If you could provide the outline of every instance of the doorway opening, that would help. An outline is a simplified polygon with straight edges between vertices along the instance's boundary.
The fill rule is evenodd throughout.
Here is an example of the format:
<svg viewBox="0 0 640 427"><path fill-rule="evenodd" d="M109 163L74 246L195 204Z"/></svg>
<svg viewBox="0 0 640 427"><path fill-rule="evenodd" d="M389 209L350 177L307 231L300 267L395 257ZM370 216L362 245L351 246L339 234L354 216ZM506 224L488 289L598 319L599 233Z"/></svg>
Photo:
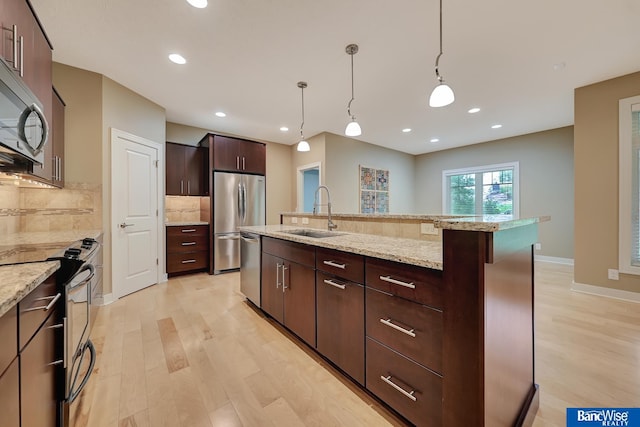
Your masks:
<svg viewBox="0 0 640 427"><path fill-rule="evenodd" d="M315 192L321 182L321 163L319 162L318 162L297 167L297 211L299 212L312 213L313 209Z"/></svg>

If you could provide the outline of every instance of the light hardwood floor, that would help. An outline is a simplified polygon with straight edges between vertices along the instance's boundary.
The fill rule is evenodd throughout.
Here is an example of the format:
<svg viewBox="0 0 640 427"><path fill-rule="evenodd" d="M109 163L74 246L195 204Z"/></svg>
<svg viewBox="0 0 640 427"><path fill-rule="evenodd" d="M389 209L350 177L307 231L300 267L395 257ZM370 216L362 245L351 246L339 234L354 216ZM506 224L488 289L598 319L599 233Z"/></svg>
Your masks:
<svg viewBox="0 0 640 427"><path fill-rule="evenodd" d="M128 426L226 426L366 426L403 425L401 421L348 381L341 378L329 365L307 348L294 342L287 333L249 306L239 292L239 273L215 276L198 274L176 278L144 290L101 308L92 332L92 339L98 351L98 361L90 381L74 408L75 427ZM565 407L594 406L637 406L640 389L640 308L638 304L571 292L572 267L538 263L536 269L536 380L540 385L540 407L534 426L565 426Z"/></svg>

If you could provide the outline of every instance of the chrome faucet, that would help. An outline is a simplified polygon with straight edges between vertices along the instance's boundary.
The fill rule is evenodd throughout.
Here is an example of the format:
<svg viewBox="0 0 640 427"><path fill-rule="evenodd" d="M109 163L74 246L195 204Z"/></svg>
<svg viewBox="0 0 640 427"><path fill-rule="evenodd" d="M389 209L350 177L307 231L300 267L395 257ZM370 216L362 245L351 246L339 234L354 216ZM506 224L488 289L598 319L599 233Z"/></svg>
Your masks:
<svg viewBox="0 0 640 427"><path fill-rule="evenodd" d="M318 203L319 199L318 198L320 189L325 189L327 194L327 202L326 207L327 205L328 221L328 230L331 231L339 226L332 222L331 204L330 193L328 187L322 185L317 188L314 197L314 201L313 212L314 216L318 210L317 208L322 205Z"/></svg>

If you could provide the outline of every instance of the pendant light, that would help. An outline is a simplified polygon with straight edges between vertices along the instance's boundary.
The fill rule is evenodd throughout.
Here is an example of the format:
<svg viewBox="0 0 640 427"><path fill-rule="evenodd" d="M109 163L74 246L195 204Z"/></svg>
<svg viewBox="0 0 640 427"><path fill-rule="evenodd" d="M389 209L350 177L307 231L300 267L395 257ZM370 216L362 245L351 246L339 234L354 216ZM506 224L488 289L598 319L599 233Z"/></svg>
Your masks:
<svg viewBox="0 0 640 427"><path fill-rule="evenodd" d="M438 80L438 84L431 93L429 101L429 105L432 107L441 107L446 106L454 102L455 98L453 90L445 83L443 78L439 72L439 60L443 53L442 44L442 0L440 0L440 52L436 59L435 68L435 72Z"/></svg>
<svg viewBox="0 0 640 427"><path fill-rule="evenodd" d="M309 143L305 139L303 134L304 118L304 90L307 86L306 82L301 81L296 84L301 89L302 97L302 121L300 127L300 140L297 146L297 151L302 152L306 152L310 151Z"/></svg>
<svg viewBox="0 0 640 427"><path fill-rule="evenodd" d="M351 59L351 99L348 104L348 114L351 120L346 127L345 131L345 135L350 137L357 136L361 135L362 131L360 126L356 120L355 116L351 114L350 106L354 99L354 88L353 65L353 57L358 51L358 44L350 44L346 46L346 53L350 55Z"/></svg>

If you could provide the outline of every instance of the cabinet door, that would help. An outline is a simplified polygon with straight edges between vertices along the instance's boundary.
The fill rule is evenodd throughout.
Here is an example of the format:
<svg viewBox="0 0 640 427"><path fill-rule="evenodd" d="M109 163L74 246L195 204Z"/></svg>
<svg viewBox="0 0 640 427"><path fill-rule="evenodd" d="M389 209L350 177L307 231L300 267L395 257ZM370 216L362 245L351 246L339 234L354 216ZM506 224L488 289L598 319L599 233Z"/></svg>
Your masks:
<svg viewBox="0 0 640 427"><path fill-rule="evenodd" d="M317 350L362 385L364 385L365 359L364 360L365 338L364 321L365 317L364 306L364 287L359 284L336 278L319 271L316 272L317 284Z"/></svg>
<svg viewBox="0 0 640 427"><path fill-rule="evenodd" d="M184 179L184 166L185 160L183 146L179 144L167 143L165 155L166 161L166 195L185 195L186 191Z"/></svg>
<svg viewBox="0 0 640 427"><path fill-rule="evenodd" d="M183 147L184 153L184 177L186 184L186 186L184 194L188 195L197 196L204 195L204 187L203 160L203 151L199 147L185 146Z"/></svg>
<svg viewBox="0 0 640 427"><path fill-rule="evenodd" d="M263 252L262 257L262 282L261 291L262 309L280 323L284 324L283 309L282 272L282 266L284 263L281 259L269 254Z"/></svg>
<svg viewBox="0 0 640 427"><path fill-rule="evenodd" d="M59 187L64 187L64 141L65 119L65 106L63 101L54 89L53 97L52 120L51 126L52 130L51 135L52 152L53 180L53 184Z"/></svg>
<svg viewBox="0 0 640 427"><path fill-rule="evenodd" d="M285 261L284 282L284 325L315 349L316 345L316 310L315 273L314 269L296 263Z"/></svg>
<svg viewBox="0 0 640 427"><path fill-rule="evenodd" d="M265 175L266 171L266 148L265 144L247 141L243 141L242 150L242 160L243 172Z"/></svg>
<svg viewBox="0 0 640 427"><path fill-rule="evenodd" d="M241 140L233 138L215 135L213 139L213 169L223 171L231 171L236 172L242 170L240 147Z"/></svg>
<svg viewBox="0 0 640 427"><path fill-rule="evenodd" d="M20 354L20 394L22 426L55 427L57 419L57 410L56 375L59 367L56 349L59 345L56 341L56 333L63 329L55 327L57 316L53 313Z"/></svg>
<svg viewBox="0 0 640 427"><path fill-rule="evenodd" d="M17 356L4 373L0 373L0 418L2 427L20 427L19 384L19 362Z"/></svg>

